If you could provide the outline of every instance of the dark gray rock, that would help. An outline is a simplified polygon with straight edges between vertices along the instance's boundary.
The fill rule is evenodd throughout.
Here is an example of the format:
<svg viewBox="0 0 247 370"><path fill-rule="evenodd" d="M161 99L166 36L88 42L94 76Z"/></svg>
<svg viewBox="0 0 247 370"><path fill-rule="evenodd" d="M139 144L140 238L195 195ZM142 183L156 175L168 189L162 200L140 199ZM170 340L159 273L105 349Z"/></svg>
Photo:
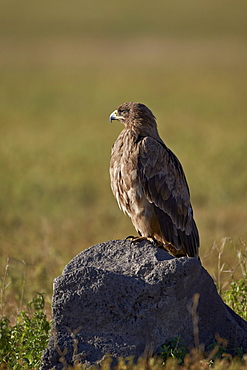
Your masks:
<svg viewBox="0 0 247 370"><path fill-rule="evenodd" d="M247 323L226 306L217 293L213 280L197 259L184 257L176 259L170 256L165 250L157 248L146 242L133 245L128 241L120 240L115 240L96 245L80 253L65 267L63 274L54 281L53 310L53 327L48 346L44 353L42 370L63 368L65 363L71 365L78 361L87 364L91 364L101 360L106 353L112 354L113 358L131 356L137 358L144 353L156 352L166 339L181 336L186 346L194 347L194 334L191 309L194 293L200 293L199 303L197 308L199 336L199 342L204 343L206 347L215 341L216 334L228 340L228 351L233 354L238 346L247 351Z"/></svg>

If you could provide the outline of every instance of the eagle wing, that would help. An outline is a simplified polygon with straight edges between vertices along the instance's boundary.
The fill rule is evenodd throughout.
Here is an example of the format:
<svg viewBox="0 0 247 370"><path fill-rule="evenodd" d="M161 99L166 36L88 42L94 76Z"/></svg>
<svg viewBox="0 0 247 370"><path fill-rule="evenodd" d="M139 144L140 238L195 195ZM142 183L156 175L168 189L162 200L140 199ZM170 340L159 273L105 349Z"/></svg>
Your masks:
<svg viewBox="0 0 247 370"><path fill-rule="evenodd" d="M145 196L149 202L154 204L155 213L165 240L173 245L177 250L184 249L189 256L198 256L199 237L196 225L193 218L193 211L190 202L190 195L188 185L181 164L175 155L166 146L161 140L159 141L151 137L145 137L140 140L139 145L138 170L139 177Z"/></svg>

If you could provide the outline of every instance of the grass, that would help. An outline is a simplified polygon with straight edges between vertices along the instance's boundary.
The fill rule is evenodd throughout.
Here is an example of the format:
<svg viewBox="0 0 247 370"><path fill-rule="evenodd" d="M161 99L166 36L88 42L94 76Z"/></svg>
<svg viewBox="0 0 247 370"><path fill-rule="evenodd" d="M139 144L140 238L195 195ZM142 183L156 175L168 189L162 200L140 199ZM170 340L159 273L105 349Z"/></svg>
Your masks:
<svg viewBox="0 0 247 370"><path fill-rule="evenodd" d="M76 0L71 5L64 1L44 1L40 2L11 0L1 4L0 25L1 56L0 61L0 167L1 171L0 212L0 273L4 295L3 315L8 314L11 323L38 291L46 294L48 311L52 293L52 282L74 255L93 244L110 239L121 238L134 233L130 220L121 213L110 191L108 169L111 146L121 129L119 124L109 124L108 116L123 101L139 101L148 105L157 117L161 136L182 162L190 187L194 211L201 238L201 260L217 283L218 253L215 247L209 255L211 247L220 246L222 238L227 237L221 259L221 286L230 290L230 284L242 278L241 269L231 256L245 250L247 211L246 132L246 69L247 55L246 44L247 28L245 16L247 6L244 0L231 1L227 0L182 3L176 0L172 2L114 1L110 0L85 2Z"/></svg>
<svg viewBox="0 0 247 370"><path fill-rule="evenodd" d="M15 325L11 325L7 317L2 317L0 321L0 368L2 369L6 368L11 369L30 369L39 368L41 361L41 357L48 340L48 334L51 327L50 323L47 319L44 309L44 298L42 294L38 294L29 304L28 311L22 311L18 314Z"/></svg>

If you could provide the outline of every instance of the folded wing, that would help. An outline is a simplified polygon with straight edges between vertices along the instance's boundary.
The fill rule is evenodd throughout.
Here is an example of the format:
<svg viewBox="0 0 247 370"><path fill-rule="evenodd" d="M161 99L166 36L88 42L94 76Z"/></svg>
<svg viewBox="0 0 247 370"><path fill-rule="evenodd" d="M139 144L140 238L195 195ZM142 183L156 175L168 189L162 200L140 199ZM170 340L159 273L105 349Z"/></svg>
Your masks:
<svg viewBox="0 0 247 370"><path fill-rule="evenodd" d="M190 195L188 185L181 164L177 158L165 145L162 141L155 140L151 137L146 137L139 141L138 173L144 193L148 201L154 205L156 215L164 238L166 242L170 243L178 250L185 249L189 256L198 256L199 241L199 237L196 225L193 216L193 211L190 202Z"/></svg>

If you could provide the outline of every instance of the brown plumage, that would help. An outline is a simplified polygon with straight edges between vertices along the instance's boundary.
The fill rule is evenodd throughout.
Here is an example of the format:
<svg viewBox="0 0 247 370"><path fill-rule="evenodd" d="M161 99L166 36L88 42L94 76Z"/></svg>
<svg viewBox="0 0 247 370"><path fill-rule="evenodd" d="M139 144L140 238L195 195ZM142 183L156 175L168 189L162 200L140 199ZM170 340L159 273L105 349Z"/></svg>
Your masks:
<svg viewBox="0 0 247 370"><path fill-rule="evenodd" d="M111 188L120 208L129 215L135 228L140 236L152 239L159 244L163 245L166 250L176 257L185 256L198 257L199 237L196 225L193 216L193 212L190 202L190 195L187 182L181 165L178 159L164 143L158 134L156 120L151 111L143 104L130 102L122 104L119 108L110 115L110 121L117 120L124 124L124 128L115 142L112 148L110 167Z"/></svg>

